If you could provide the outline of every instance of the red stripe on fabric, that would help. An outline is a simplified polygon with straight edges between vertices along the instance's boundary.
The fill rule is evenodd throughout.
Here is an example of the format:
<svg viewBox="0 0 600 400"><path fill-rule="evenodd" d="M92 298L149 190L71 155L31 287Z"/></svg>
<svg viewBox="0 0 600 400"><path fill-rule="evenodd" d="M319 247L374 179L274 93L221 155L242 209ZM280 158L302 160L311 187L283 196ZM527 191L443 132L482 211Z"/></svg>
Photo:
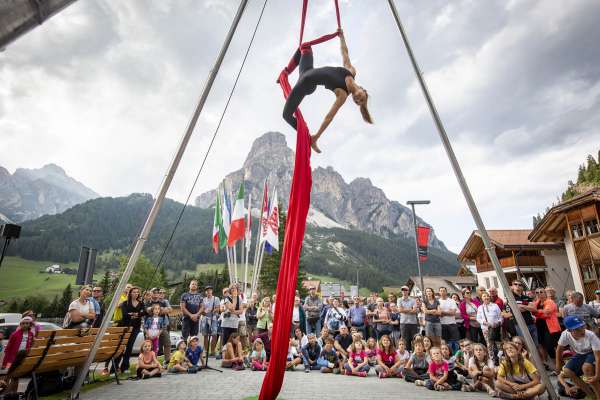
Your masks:
<svg viewBox="0 0 600 400"><path fill-rule="evenodd" d="M338 0L334 0L336 13L337 21L338 30L339 29L341 29L341 21L339 7Z"/></svg>
<svg viewBox="0 0 600 400"><path fill-rule="evenodd" d="M334 32L336 33L327 34L315 39L301 44L301 49L310 47L314 45L319 44L332 39L338 36L339 34L338 32Z"/></svg>
<svg viewBox="0 0 600 400"><path fill-rule="evenodd" d="M290 330L297 279L299 259L306 227L306 220L309 208L312 183L310 160L310 145L311 141L307 125L299 109L294 112L297 119L297 137L295 163L291 188L283 249L281 255L281 262L276 294L277 298L277 306L275 310L273 332L271 342L271 356L269 366L262 385L259 400L275 400L281 389L284 376L288 349ZM291 90L287 74L283 70L278 79L286 99Z"/></svg>

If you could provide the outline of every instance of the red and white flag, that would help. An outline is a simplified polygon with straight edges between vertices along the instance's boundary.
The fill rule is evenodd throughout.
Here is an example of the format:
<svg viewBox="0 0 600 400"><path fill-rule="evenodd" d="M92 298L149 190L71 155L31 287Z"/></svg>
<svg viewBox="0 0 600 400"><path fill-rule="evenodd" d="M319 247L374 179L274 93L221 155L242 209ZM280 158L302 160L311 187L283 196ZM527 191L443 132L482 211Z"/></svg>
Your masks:
<svg viewBox="0 0 600 400"><path fill-rule="evenodd" d="M246 211L246 222L245 243L246 247L248 250L252 247L250 245L251 243L251 239L252 233L251 229L252 225L251 208L251 195L250 193L248 203L248 207Z"/></svg>
<svg viewBox="0 0 600 400"><path fill-rule="evenodd" d="M234 246L236 242L244 238L245 232L245 218L244 195L244 182L242 181L239 188L232 215L230 228L228 238L228 246L230 247Z"/></svg>
<svg viewBox="0 0 600 400"><path fill-rule="evenodd" d="M279 216L278 199L277 192L276 188L274 194L272 198L271 208L268 219L267 218L265 241L270 244L273 249L278 251L279 235Z"/></svg>

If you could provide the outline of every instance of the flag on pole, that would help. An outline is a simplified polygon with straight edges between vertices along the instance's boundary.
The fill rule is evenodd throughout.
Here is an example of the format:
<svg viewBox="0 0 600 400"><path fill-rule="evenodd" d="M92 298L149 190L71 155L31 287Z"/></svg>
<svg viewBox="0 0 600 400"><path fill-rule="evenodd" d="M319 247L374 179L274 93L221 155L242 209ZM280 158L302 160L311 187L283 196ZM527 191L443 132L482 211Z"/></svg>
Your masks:
<svg viewBox="0 0 600 400"><path fill-rule="evenodd" d="M251 210L251 195L250 193L248 203L248 207L246 211L247 215L246 216L246 224L245 229L246 227L245 238L245 244L248 251L250 250L251 246L251 238L252 234L251 227L252 223Z"/></svg>
<svg viewBox="0 0 600 400"><path fill-rule="evenodd" d="M218 255L219 245L219 236L221 213L221 208L218 190L217 192L214 219L213 226L212 241L214 253Z"/></svg>
<svg viewBox="0 0 600 400"><path fill-rule="evenodd" d="M277 191L276 188L273 196L271 208L268 219L266 224L267 228L267 232L265 238L266 243L270 245L272 249L278 251L279 235L279 215L278 200Z"/></svg>
<svg viewBox="0 0 600 400"><path fill-rule="evenodd" d="M234 206L233 213L231 218L231 222L230 231L228 237L228 246L230 247L234 246L236 242L244 238L245 232L245 218L244 195L244 182L242 181L239 188L236 200Z"/></svg>
<svg viewBox="0 0 600 400"><path fill-rule="evenodd" d="M263 243L265 239L267 229L266 225L269 213L269 209L268 188L267 183L265 180L263 195L263 199L261 209L261 216L260 214L261 222L261 233L259 231L260 243Z"/></svg>
<svg viewBox="0 0 600 400"><path fill-rule="evenodd" d="M225 241L227 244L227 237L229 236L231 220L231 208L229 199L225 185L223 185L223 193L222 214L223 226L225 234Z"/></svg>
<svg viewBox="0 0 600 400"><path fill-rule="evenodd" d="M431 228L426 226L418 226L417 230L417 234L418 252L420 261L426 261L428 254L428 246L429 236Z"/></svg>
<svg viewBox="0 0 600 400"><path fill-rule="evenodd" d="M219 211L217 223L219 232L218 233L218 238L219 248L224 249L227 244L227 234L223 222L223 204L221 203L219 190L217 190L217 206L216 206Z"/></svg>

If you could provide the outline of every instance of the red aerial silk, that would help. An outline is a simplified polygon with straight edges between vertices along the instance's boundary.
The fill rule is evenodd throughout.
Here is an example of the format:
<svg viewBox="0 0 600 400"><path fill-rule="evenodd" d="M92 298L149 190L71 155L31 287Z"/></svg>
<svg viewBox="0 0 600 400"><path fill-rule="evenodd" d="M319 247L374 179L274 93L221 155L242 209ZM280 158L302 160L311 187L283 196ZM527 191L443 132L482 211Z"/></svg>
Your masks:
<svg viewBox="0 0 600 400"><path fill-rule="evenodd" d="M289 338L297 279L299 259L305 232L307 214L309 209L312 181L310 161L311 141L308 128L298 108L295 113L297 120L297 138L294 170L289 200L289 204L283 249L277 286L277 305L275 309L273 332L271 343L271 353L269 366L260 393L259 400L275 400L280 391L283 381L288 350ZM282 72L278 78L286 99L291 90L287 73Z"/></svg>
<svg viewBox="0 0 600 400"><path fill-rule="evenodd" d="M294 113L297 120L297 138L294 170L290 193L287 219L277 287L277 306L275 311L271 344L271 353L269 366L262 385L259 400L275 400L281 390L287 358L290 331L297 279L299 261L306 225L306 220L310 204L310 196L312 184L312 179L310 162L311 140L308 127L299 108ZM300 39L301 47L309 46L329 40L337 36L337 32L333 34L325 35L310 42L302 43L305 19L308 0L303 0L303 6ZM286 99L291 90L287 74L292 71L286 68L279 75L279 83L283 92ZM338 2L335 0L336 15L339 29L340 23Z"/></svg>

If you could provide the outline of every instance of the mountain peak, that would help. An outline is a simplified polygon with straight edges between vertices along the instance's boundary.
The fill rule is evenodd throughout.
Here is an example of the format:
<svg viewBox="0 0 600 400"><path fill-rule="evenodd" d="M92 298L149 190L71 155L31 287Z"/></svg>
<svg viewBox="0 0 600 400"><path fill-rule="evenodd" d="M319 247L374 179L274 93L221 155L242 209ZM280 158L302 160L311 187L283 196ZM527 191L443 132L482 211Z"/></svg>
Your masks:
<svg viewBox="0 0 600 400"><path fill-rule="evenodd" d="M338 226L370 233L387 238L395 236L414 237L411 210L397 202L388 199L382 189L374 186L369 178L360 177L347 184L342 175L331 166L315 168L312 173L313 185L311 195L311 205L313 212L312 225L326 220L325 226ZM251 193L254 208L259 208L258 203L262 197L263 181L268 178L270 190L277 188L280 200L286 209L291 185L294 161L294 151L287 146L286 138L281 132L267 132L256 139L241 169L230 173L224 179L227 188L235 191L243 179L247 193ZM211 208L215 203L217 191L213 190L202 194L196 200L196 205L202 208ZM446 249L433 233L430 238L432 246Z"/></svg>
<svg viewBox="0 0 600 400"><path fill-rule="evenodd" d="M50 163L45 165L39 170L66 176L67 175L65 170L61 167L53 163Z"/></svg>

